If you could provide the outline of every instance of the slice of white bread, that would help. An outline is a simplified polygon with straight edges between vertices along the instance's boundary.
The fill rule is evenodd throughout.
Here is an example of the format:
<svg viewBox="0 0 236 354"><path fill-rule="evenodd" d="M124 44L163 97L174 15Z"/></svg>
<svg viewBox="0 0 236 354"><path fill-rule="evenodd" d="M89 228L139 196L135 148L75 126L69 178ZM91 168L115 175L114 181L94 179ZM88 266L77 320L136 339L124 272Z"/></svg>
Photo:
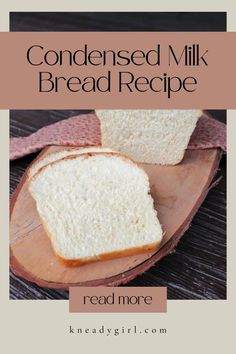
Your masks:
<svg viewBox="0 0 236 354"><path fill-rule="evenodd" d="M29 189L36 202L37 209L47 233L51 240L55 253L66 265L73 266L96 260L114 258L139 253L159 248L162 238L162 230L153 205L153 200L149 192L149 182L148 177L142 168L129 159L117 153L103 153L69 155L44 166L32 177L29 183Z"/></svg>
<svg viewBox="0 0 236 354"><path fill-rule="evenodd" d="M97 152L115 152L115 151L109 148L96 146L89 146L85 148L83 147L65 147L61 149L62 150L56 152L52 152L40 158L32 164L29 170L28 171L28 177L30 178L38 172L43 166L67 156L74 155L78 155L86 153Z"/></svg>
<svg viewBox="0 0 236 354"><path fill-rule="evenodd" d="M102 141L102 145L109 146L129 156L137 161L145 163L168 164L172 165L181 162L198 119L202 114L202 110L97 110L96 113L99 118L101 123Z"/></svg>

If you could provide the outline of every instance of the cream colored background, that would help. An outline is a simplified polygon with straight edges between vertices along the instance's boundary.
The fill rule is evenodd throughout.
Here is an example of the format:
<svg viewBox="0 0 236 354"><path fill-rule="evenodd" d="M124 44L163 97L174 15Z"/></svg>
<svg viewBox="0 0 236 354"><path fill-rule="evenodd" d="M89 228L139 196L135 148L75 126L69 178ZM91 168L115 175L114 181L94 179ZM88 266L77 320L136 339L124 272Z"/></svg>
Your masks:
<svg viewBox="0 0 236 354"><path fill-rule="evenodd" d="M1 198L0 221L0 275L1 279L0 294L0 311L1 333L0 350L9 353L68 353L72 352L97 353L111 353L130 352L141 353L150 351L169 353L173 351L184 354L189 353L233 353L235 320L234 319L236 293L235 278L236 259L235 255L236 249L236 210L234 201L236 194L236 166L235 162L236 140L236 111L228 111L228 278L228 300L208 301L181 301L173 300L168 302L168 314L69 314L67 301L37 301L9 300L8 259L8 197L9 193L8 158L9 111L0 111L0 194ZM180 11L228 11L228 31L236 31L236 4L232 1L187 1L177 0L174 5L172 0L161 2L151 0L119 1L87 0L83 2L68 0L61 4L55 1L43 0L38 3L31 1L16 1L1 2L0 15L0 31L8 31L8 11L15 11ZM166 327L168 331L167 335L155 336L123 336L113 337L68 335L68 328L70 324L75 327L86 326L98 326L102 324L113 327L137 325L151 327Z"/></svg>

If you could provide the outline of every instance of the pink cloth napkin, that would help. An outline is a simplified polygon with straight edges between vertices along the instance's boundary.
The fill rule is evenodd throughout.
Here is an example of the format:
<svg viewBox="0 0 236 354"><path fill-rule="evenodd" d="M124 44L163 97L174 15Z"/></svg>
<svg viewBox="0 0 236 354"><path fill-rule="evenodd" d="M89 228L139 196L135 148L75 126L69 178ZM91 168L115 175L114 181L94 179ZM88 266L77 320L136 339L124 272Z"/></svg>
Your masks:
<svg viewBox="0 0 236 354"><path fill-rule="evenodd" d="M47 146L52 145L77 146L92 146L101 144L100 121L96 115L92 113L93 114L88 114L72 117L44 127L40 129L36 132L26 137L12 138L10 140L10 160L14 160L29 154L40 150Z"/></svg>
<svg viewBox="0 0 236 354"><path fill-rule="evenodd" d="M10 160L14 160L29 154L40 150L47 146L52 145L77 146L90 146L101 145L101 133L99 120L95 113L90 114L75 116L44 127L27 137L11 138L10 141ZM199 120L189 143L188 149L197 149L220 148L226 152L226 125L208 116L202 116Z"/></svg>
<svg viewBox="0 0 236 354"><path fill-rule="evenodd" d="M191 137L188 147L188 149L200 149L217 148L221 148L225 153L227 150L226 135L226 126L225 124L207 116L202 116L198 121L197 125Z"/></svg>

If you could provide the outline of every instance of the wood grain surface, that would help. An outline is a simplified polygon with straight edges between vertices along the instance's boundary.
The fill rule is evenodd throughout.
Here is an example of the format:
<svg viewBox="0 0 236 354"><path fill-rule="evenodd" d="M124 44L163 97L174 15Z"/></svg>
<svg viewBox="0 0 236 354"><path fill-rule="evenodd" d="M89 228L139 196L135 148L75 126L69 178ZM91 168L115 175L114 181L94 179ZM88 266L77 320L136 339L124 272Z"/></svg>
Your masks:
<svg viewBox="0 0 236 354"><path fill-rule="evenodd" d="M159 262L147 272L128 283L127 286L168 286L168 299L223 299L226 295L226 244L225 237L226 233L225 190L225 176L216 187L210 191L207 197L199 211L193 220L192 225L183 237L175 251ZM11 111L11 136L22 136L27 135L35 131L41 127L67 117L80 113L85 111L39 111ZM14 299L34 299L39 298L48 299L52 298L57 299L67 298L69 294L65 291L48 289L39 287L16 276L11 273L10 288L10 296ZM21 159L11 162L11 193L15 188L29 163L35 158L37 154L33 154ZM212 112L220 121L225 121L225 111ZM221 170L219 174L225 173L225 156L221 162Z"/></svg>

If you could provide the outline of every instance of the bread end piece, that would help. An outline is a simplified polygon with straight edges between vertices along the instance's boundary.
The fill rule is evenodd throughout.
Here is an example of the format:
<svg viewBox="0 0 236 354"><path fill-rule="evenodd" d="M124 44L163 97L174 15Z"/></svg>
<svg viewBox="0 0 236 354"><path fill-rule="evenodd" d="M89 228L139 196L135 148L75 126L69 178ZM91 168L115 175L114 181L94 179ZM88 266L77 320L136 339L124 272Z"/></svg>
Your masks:
<svg viewBox="0 0 236 354"><path fill-rule="evenodd" d="M97 110L96 113L101 121L102 141L102 145L107 145L129 156L138 162L147 163L169 165L174 165L180 163L183 158L191 136L194 130L198 120L202 114L202 110Z"/></svg>

